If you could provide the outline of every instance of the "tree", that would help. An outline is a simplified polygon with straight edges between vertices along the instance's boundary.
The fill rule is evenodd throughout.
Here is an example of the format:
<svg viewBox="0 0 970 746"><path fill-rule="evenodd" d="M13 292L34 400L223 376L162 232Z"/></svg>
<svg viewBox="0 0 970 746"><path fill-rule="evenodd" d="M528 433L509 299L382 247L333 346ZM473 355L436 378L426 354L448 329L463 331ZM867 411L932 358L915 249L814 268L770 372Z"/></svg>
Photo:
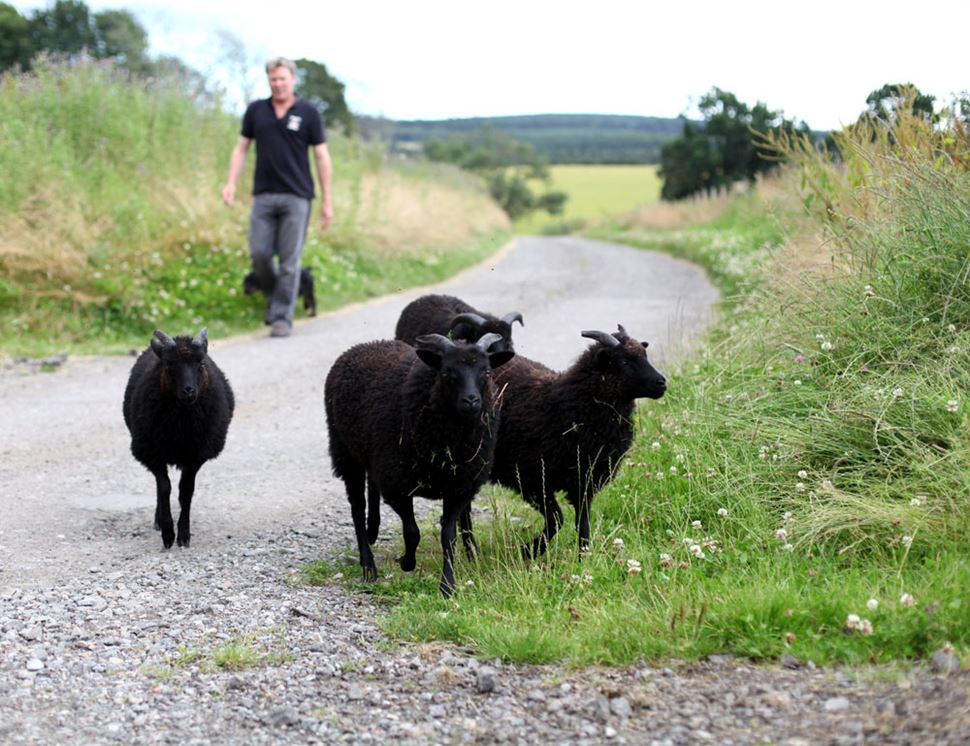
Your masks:
<svg viewBox="0 0 970 746"><path fill-rule="evenodd" d="M128 10L109 10L94 14L94 23L97 36L97 46L93 53L99 58L111 58L131 72L146 73L152 68L147 56L148 42L148 34Z"/></svg>
<svg viewBox="0 0 970 746"><path fill-rule="evenodd" d="M932 122L938 121L934 109L935 96L924 94L915 86L911 83L901 84L897 83L887 84L872 92L866 97L867 111L863 113L862 117L876 118L890 124L894 121L897 111L904 106L910 113L923 117Z"/></svg>
<svg viewBox="0 0 970 746"><path fill-rule="evenodd" d="M547 190L537 197L529 183L537 181L548 185L550 177L546 160L530 145L517 140L510 135L487 125L469 139L454 137L443 140L429 140L424 143L424 154L429 160L451 163L461 168L478 174L485 180L492 198L498 203L510 218L514 219L538 209L553 215L562 214L564 205L568 197L564 192Z"/></svg>
<svg viewBox="0 0 970 746"><path fill-rule="evenodd" d="M0 3L0 72L16 67L26 68L29 64L32 48L28 20L17 11L13 6L6 3Z"/></svg>
<svg viewBox="0 0 970 746"><path fill-rule="evenodd" d="M678 199L700 192L729 186L735 182L745 180L753 182L759 173L767 172L777 166L777 162L765 158L757 143L763 136L783 130L792 134L797 129L807 133L807 125L796 126L794 121L785 119L782 113L771 110L759 101L753 108L740 101L734 94L715 87L700 99L699 109L704 121L700 127L684 119L684 129L681 137L664 145L661 151L660 175L663 180L662 197L669 200Z"/></svg>
<svg viewBox="0 0 970 746"><path fill-rule="evenodd" d="M316 106L324 115L328 126L339 125L347 135L351 135L356 132L356 122L345 100L345 84L330 74L324 64L303 58L294 61L297 67L297 90L301 96Z"/></svg>
<svg viewBox="0 0 970 746"><path fill-rule="evenodd" d="M98 45L96 26L86 4L77 0L58 0L51 8L38 10L34 12L29 21L29 30L32 46L32 55L44 50L71 56L87 50L94 55Z"/></svg>

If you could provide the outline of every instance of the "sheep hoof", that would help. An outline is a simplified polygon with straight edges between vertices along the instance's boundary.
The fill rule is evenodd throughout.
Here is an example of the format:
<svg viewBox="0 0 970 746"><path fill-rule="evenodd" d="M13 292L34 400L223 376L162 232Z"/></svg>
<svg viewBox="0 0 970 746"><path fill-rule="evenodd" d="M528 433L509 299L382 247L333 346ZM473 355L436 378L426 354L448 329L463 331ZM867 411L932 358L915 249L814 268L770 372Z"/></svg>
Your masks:
<svg viewBox="0 0 970 746"><path fill-rule="evenodd" d="M409 557L406 555L400 557L398 561L402 571L409 572L413 571L416 566L416 561L415 557Z"/></svg>
<svg viewBox="0 0 970 746"><path fill-rule="evenodd" d="M454 580L450 581L444 578L441 581L439 588L443 598L448 599L451 597L454 591Z"/></svg>
<svg viewBox="0 0 970 746"><path fill-rule="evenodd" d="M190 534L185 534L184 536L180 533L177 538L177 545L180 547L188 547L190 543Z"/></svg>
<svg viewBox="0 0 970 746"><path fill-rule="evenodd" d="M376 566L362 566L363 576L363 580L366 582L374 582L378 579L377 573Z"/></svg>
<svg viewBox="0 0 970 746"><path fill-rule="evenodd" d="M165 549L170 549L175 541L175 537L174 532L167 534L163 530L162 535L163 545Z"/></svg>

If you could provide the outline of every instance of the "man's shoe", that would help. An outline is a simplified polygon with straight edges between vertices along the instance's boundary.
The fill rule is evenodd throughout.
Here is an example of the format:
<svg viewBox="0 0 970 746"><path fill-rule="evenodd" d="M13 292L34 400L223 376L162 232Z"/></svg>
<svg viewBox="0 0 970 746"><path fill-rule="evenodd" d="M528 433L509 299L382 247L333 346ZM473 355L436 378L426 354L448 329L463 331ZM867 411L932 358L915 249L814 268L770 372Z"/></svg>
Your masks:
<svg viewBox="0 0 970 746"><path fill-rule="evenodd" d="M272 322L270 333L270 337L286 337L290 335L291 331L290 324L282 320Z"/></svg>

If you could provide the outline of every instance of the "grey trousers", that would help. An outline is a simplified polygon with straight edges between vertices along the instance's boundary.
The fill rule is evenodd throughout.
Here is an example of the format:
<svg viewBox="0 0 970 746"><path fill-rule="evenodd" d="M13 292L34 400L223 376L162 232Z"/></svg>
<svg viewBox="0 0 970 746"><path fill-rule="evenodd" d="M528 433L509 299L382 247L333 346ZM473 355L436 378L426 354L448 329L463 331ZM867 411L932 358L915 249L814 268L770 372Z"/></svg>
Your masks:
<svg viewBox="0 0 970 746"><path fill-rule="evenodd" d="M309 220L311 201L290 193L263 193L255 196L250 218L249 245L253 270L257 275L267 300L264 321L268 324L281 320L291 324L298 295L301 256ZM278 257L278 264L274 262L274 257Z"/></svg>

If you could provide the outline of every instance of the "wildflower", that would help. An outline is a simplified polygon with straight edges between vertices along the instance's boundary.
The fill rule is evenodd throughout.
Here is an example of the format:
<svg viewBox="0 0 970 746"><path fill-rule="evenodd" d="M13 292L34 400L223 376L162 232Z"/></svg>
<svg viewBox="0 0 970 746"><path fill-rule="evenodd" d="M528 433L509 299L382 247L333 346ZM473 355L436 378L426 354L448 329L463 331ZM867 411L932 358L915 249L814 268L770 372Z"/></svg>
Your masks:
<svg viewBox="0 0 970 746"><path fill-rule="evenodd" d="M858 615L849 613L847 617L845 624L845 629L852 631L858 629L861 622L862 621Z"/></svg>
<svg viewBox="0 0 970 746"><path fill-rule="evenodd" d="M700 559L704 559L705 555L701 546L695 543L690 546L689 550L691 554Z"/></svg>
<svg viewBox="0 0 970 746"><path fill-rule="evenodd" d="M672 558L670 554L668 553L661 553L660 556L660 560L662 563L665 562L670 562Z"/></svg>
<svg viewBox="0 0 970 746"><path fill-rule="evenodd" d="M946 351L947 354L957 354L960 352L960 348L958 346L954 345L947 348Z"/></svg>
<svg viewBox="0 0 970 746"><path fill-rule="evenodd" d="M824 351L829 351L833 349L833 344L829 341L823 341L820 346L820 348Z"/></svg>
<svg viewBox="0 0 970 746"><path fill-rule="evenodd" d="M702 526L702 522L699 520L693 520L691 526L696 529L700 529L704 526Z"/></svg>
<svg viewBox="0 0 970 746"><path fill-rule="evenodd" d="M632 559L627 559L627 570L628 574L637 574L641 572L641 564L638 560Z"/></svg>
<svg viewBox="0 0 970 746"><path fill-rule="evenodd" d="M803 469L799 470L797 474L798 478L803 480L807 479L808 475L807 471Z"/></svg>
<svg viewBox="0 0 970 746"><path fill-rule="evenodd" d="M953 323L949 324L947 328L950 333L955 333L956 331L956 327Z"/></svg>
<svg viewBox="0 0 970 746"><path fill-rule="evenodd" d="M588 569L584 569L582 576L582 580L587 583L592 582L593 578L592 574Z"/></svg>
<svg viewBox="0 0 970 746"><path fill-rule="evenodd" d="M804 361L805 357L801 354L796 354L794 358L795 363L800 363Z"/></svg>
<svg viewBox="0 0 970 746"><path fill-rule="evenodd" d="M899 602L901 606L906 607L911 607L915 604L915 600L913 596L908 593L904 592L901 596Z"/></svg>
<svg viewBox="0 0 970 746"><path fill-rule="evenodd" d="M474 586L474 581L470 579L465 582L466 587L467 586Z"/></svg>
<svg viewBox="0 0 970 746"><path fill-rule="evenodd" d="M834 492L834 485L829 479L824 479L821 484L822 489L827 492Z"/></svg>
<svg viewBox="0 0 970 746"><path fill-rule="evenodd" d="M797 386L801 386L802 384L801 380L797 379L796 378L793 382L793 385Z"/></svg>
<svg viewBox="0 0 970 746"><path fill-rule="evenodd" d="M868 619L864 618L860 621L858 630L863 636L871 635L873 631L873 627L871 621Z"/></svg>
<svg viewBox="0 0 970 746"><path fill-rule="evenodd" d="M723 507L722 507L717 510L717 515L720 517L727 517L728 513L727 509Z"/></svg>
<svg viewBox="0 0 970 746"><path fill-rule="evenodd" d="M786 644L790 645L793 644L796 638L795 634L791 632L786 632L785 637Z"/></svg>
<svg viewBox="0 0 970 746"><path fill-rule="evenodd" d="M892 394L894 398L899 399L903 397L904 393L902 388L897 387L893 389Z"/></svg>
<svg viewBox="0 0 970 746"><path fill-rule="evenodd" d="M795 488L797 492L802 492L806 491L807 488L804 482L799 482L795 484Z"/></svg>
<svg viewBox="0 0 970 746"><path fill-rule="evenodd" d="M948 412L954 412L958 411L959 404L957 400L951 400L953 399L947 401L946 408Z"/></svg>
<svg viewBox="0 0 970 746"><path fill-rule="evenodd" d="M716 469L709 467L706 473L708 477L714 477L717 473Z"/></svg>
<svg viewBox="0 0 970 746"><path fill-rule="evenodd" d="M685 461L685 457L683 453L677 453L675 456L675 460L679 463L683 463Z"/></svg>
<svg viewBox="0 0 970 746"><path fill-rule="evenodd" d="M786 543L781 547L783 551L789 552L793 552L794 548L794 546L790 543Z"/></svg>
<svg viewBox="0 0 970 746"><path fill-rule="evenodd" d="M901 539L901 542L908 550L911 546L913 541L913 537L909 535L904 535Z"/></svg>
<svg viewBox="0 0 970 746"><path fill-rule="evenodd" d="M870 611L874 611L879 607L879 602L875 597L868 599L866 606Z"/></svg>
<svg viewBox="0 0 970 746"><path fill-rule="evenodd" d="M790 511L786 511L782 516L782 520L786 523L790 521L792 517L792 513Z"/></svg>
<svg viewBox="0 0 970 746"><path fill-rule="evenodd" d="M654 450L658 450L661 448L661 444L657 441L654 441L651 445L651 449Z"/></svg>
<svg viewBox="0 0 970 746"><path fill-rule="evenodd" d="M910 505L914 507L920 507L924 504L925 500L925 496L916 496L910 500Z"/></svg>
<svg viewBox="0 0 970 746"><path fill-rule="evenodd" d="M675 465L670 465L669 470L672 474L676 474L678 471L678 467Z"/></svg>
<svg viewBox="0 0 970 746"><path fill-rule="evenodd" d="M815 336L816 340L820 341L824 341L825 338L823 334L819 333L818 332Z"/></svg>
<svg viewBox="0 0 970 746"><path fill-rule="evenodd" d="M871 285L867 284L864 287L864 292L866 297L874 297L875 293Z"/></svg>
<svg viewBox="0 0 970 746"><path fill-rule="evenodd" d="M783 528L779 528L775 533L775 538L780 541L785 541L788 536L787 530Z"/></svg>

